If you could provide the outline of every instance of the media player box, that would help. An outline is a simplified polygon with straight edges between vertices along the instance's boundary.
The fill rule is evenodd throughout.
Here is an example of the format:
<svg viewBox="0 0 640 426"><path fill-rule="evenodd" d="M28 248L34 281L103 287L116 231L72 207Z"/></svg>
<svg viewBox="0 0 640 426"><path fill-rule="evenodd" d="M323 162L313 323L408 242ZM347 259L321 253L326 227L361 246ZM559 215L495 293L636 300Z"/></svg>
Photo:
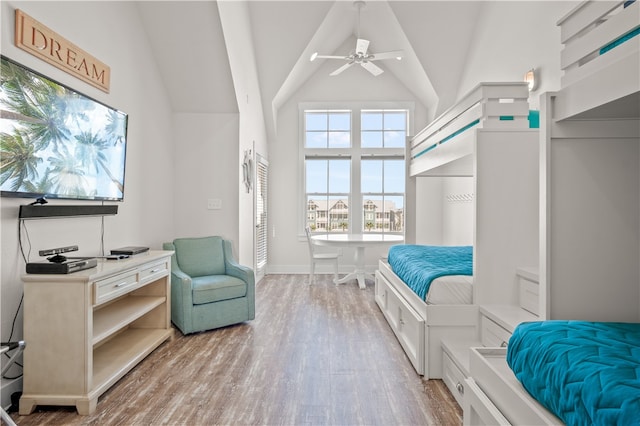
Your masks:
<svg viewBox="0 0 640 426"><path fill-rule="evenodd" d="M42 262L26 263L26 272L32 274L67 274L83 270L92 268L97 266L97 258L73 258L60 263L50 262Z"/></svg>
<svg viewBox="0 0 640 426"><path fill-rule="evenodd" d="M136 246L125 246L127 247L116 248L118 249L113 249L109 252L113 255L134 255L146 252L150 249L148 247Z"/></svg>

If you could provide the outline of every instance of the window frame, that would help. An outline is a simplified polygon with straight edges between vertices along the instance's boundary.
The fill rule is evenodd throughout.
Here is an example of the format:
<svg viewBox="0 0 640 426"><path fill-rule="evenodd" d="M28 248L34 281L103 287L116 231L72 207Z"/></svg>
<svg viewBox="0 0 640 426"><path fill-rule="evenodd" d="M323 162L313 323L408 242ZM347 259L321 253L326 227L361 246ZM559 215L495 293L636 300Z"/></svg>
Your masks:
<svg viewBox="0 0 640 426"><path fill-rule="evenodd" d="M298 119L299 127L298 150L298 234L304 237L304 230L307 224L306 165L305 161L308 157L329 158L351 158L351 178L349 194L349 224L348 233L359 233L364 232L364 202L366 195L361 190L361 163L363 159L401 159L405 161L405 190L403 194L405 215L406 216L406 200L408 176L407 169L407 141L402 148L361 148L361 118L363 112L401 110L406 111L407 117L406 136L411 135L414 110L414 102L303 102L298 105ZM305 148L305 111L351 111L351 148ZM402 234L405 232L389 231L381 231L390 234ZM382 232L373 229L371 233ZM389 193L384 195L397 195ZM406 228L406 217L404 223Z"/></svg>

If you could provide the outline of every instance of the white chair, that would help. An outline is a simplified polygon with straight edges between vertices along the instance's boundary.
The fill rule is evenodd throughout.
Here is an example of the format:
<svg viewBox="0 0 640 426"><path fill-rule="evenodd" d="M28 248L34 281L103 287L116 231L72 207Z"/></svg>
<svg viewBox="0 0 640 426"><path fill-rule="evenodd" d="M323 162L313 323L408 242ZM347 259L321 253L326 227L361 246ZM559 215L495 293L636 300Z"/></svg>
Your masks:
<svg viewBox="0 0 640 426"><path fill-rule="evenodd" d="M320 252L316 251L317 245L313 243L311 236L311 231L308 226L305 230L309 248L311 267L310 265L309 284L312 284L314 278L315 268L317 262L330 262L334 264L334 283L338 278L338 258L341 254L337 251L326 251Z"/></svg>

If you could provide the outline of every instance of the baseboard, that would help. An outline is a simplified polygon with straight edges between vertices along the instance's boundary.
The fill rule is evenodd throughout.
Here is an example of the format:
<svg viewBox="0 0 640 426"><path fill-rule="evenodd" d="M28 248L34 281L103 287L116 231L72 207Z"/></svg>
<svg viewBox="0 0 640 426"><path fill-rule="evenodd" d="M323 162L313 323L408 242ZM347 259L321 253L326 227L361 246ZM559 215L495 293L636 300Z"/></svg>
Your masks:
<svg viewBox="0 0 640 426"><path fill-rule="evenodd" d="M310 265L267 265L266 274L309 274L310 270ZM317 264L315 272L317 274L333 274L333 266L329 264ZM356 265L349 265L339 264L339 274L347 274L354 271ZM378 268L377 263L373 265L365 265L365 271L373 275Z"/></svg>

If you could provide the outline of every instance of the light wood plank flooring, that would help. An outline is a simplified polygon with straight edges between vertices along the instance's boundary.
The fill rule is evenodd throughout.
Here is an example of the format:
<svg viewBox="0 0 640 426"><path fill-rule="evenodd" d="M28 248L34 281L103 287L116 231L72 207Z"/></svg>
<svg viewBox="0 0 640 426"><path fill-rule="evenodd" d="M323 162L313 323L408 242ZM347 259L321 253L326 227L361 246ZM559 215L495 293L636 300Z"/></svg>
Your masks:
<svg viewBox="0 0 640 426"><path fill-rule="evenodd" d="M461 425L463 414L441 380L426 381L416 374L375 303L373 282L368 281L366 290L360 290L355 282L335 286L331 281L332 275L317 275L313 285L308 285L308 275L268 275L256 286L256 320L247 323L184 337L177 329L173 340L162 345L100 398L94 415L78 416L73 407L40 407L30 416L11 415L18 425L341 425Z"/></svg>

